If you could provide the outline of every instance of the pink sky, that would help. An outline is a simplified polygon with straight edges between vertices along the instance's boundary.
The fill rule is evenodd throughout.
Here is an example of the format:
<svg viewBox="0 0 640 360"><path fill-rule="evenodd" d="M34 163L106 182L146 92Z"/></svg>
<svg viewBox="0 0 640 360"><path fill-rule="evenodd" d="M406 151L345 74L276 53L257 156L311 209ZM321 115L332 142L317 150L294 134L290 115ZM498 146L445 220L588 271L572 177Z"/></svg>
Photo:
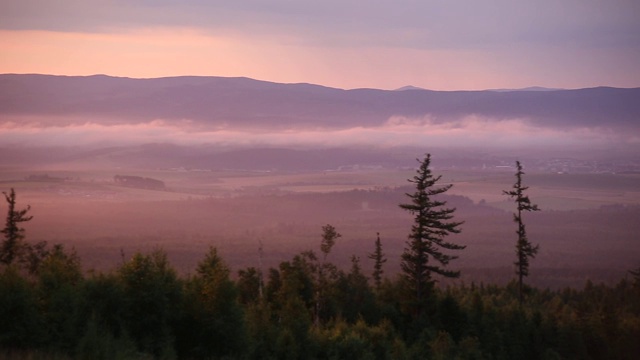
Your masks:
<svg viewBox="0 0 640 360"><path fill-rule="evenodd" d="M232 2L174 1L141 1L65 0L43 4L34 0L4 0L0 6L0 73L37 73L67 75L103 74L132 77L156 77L184 75L242 76L278 82L306 82L341 88L373 88L392 89L408 85L439 90L538 87L574 88L598 86L640 87L640 24L640 3L632 0L615 0L608 2L581 0L526 2L499 0L483 2L471 1L376 1L364 6L362 1L291 1L281 0Z"/></svg>

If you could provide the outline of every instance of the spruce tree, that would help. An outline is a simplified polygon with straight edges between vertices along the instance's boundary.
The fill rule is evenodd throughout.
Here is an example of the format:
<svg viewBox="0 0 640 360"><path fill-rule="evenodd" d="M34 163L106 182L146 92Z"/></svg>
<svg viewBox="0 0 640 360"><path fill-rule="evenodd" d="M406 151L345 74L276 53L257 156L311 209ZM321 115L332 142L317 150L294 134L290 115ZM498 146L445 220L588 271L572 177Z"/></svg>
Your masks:
<svg viewBox="0 0 640 360"><path fill-rule="evenodd" d="M513 186L513 190L509 191L503 191L503 193L513 199L517 205L517 212L514 213L514 220L517 224L518 228L516 232L518 236L516 247L517 260L514 264L516 267L516 274L518 277L518 282L519 302L522 303L523 299L523 278L529 275L529 258L534 258L538 251L539 245L533 245L527 238L525 225L522 216L522 211L538 211L540 210L536 204L532 204L528 196L524 192L529 188L522 185L522 177L525 173L520 162L516 160L516 181Z"/></svg>
<svg viewBox="0 0 640 360"><path fill-rule="evenodd" d="M373 253L368 254L368 258L374 260L374 270L372 275L373 277L376 290L379 290L381 285L382 275L384 272L382 268L384 263L387 261L382 250L381 242L380 237L379 231L377 234L377 238L375 242L375 249Z"/></svg>
<svg viewBox="0 0 640 360"><path fill-rule="evenodd" d="M433 286L432 272L451 279L459 277L460 272L448 270L444 268L452 260L459 256L445 254L442 250L460 250L466 247L445 241L446 236L460 232L460 226L463 222L452 221L455 208L445 208L446 201L436 200L434 196L444 193L450 189L453 185L435 186L442 176L433 177L430 167L430 154L426 154L423 161L418 160L420 165L415 176L407 180L415 185L415 192L406 194L411 202L398 205L414 215L414 222L401 261L401 268L412 292L414 292L417 303L421 303L429 296L429 289Z"/></svg>
<svg viewBox="0 0 640 360"><path fill-rule="evenodd" d="M3 193L8 204L8 209L5 227L1 232L4 236L0 250L0 262L10 266L16 259L20 258L25 247L22 241L24 238L24 229L19 227L19 223L29 221L34 217L25 215L30 210L30 206L22 210L16 210L16 195L14 190L12 187L10 193L3 192Z"/></svg>

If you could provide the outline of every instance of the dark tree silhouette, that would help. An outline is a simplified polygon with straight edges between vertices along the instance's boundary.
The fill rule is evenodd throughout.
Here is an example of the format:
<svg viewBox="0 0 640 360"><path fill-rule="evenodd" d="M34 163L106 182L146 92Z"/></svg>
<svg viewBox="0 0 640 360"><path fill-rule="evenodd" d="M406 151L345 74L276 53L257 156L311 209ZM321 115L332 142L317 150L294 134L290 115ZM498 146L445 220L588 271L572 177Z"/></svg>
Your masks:
<svg viewBox="0 0 640 360"><path fill-rule="evenodd" d="M630 270L629 272L633 277L633 283L636 288L640 289L640 267L638 267L638 268L634 270Z"/></svg>
<svg viewBox="0 0 640 360"><path fill-rule="evenodd" d="M375 244L375 249L373 253L368 254L368 258L374 260L374 270L372 274L376 290L379 290L381 285L382 275L384 272L382 268L384 263L387 261L383 252L382 253L382 249L380 237L380 233L378 231L377 238Z"/></svg>
<svg viewBox="0 0 640 360"><path fill-rule="evenodd" d="M156 250L150 254L137 253L117 270L123 289L123 300L125 305L123 317L123 326L127 333L137 345L139 350L152 354L158 359L166 349L168 344L173 348L174 336L171 325L179 314L178 310L181 302L182 289L175 270L170 264L165 253L160 250Z"/></svg>
<svg viewBox="0 0 640 360"><path fill-rule="evenodd" d="M323 311L327 289L328 290L330 278L336 278L337 268L331 263L327 262L327 257L335 243L335 241L343 235L339 234L333 225L328 224L322 227L322 232L321 251L323 254L323 262L317 266L317 276L315 314L314 322L317 327L320 323L320 319Z"/></svg>
<svg viewBox="0 0 640 360"><path fill-rule="evenodd" d="M237 284L239 300L243 304L247 304L256 302L261 299L261 284L260 271L254 267L248 267L250 268L238 270L238 275Z"/></svg>
<svg viewBox="0 0 640 360"><path fill-rule="evenodd" d="M337 233L335 227L329 224L322 227L322 231L323 230L321 246L321 250L323 254L323 261L326 262L326 258L330 252L332 247L334 246L337 239L341 237L341 234Z"/></svg>
<svg viewBox="0 0 640 360"><path fill-rule="evenodd" d="M340 317L350 323L355 323L359 318L368 322L376 318L378 313L375 306L375 297L368 283L368 279L362 272L360 266L360 258L355 255L351 255L351 270L348 274L341 273L335 287L333 297L334 303L339 308L338 312Z"/></svg>
<svg viewBox="0 0 640 360"><path fill-rule="evenodd" d="M518 228L516 232L518 236L516 247L516 251L517 259L515 263L518 280L519 300L521 304L523 300L523 278L529 275L529 258L534 258L538 251L539 247L538 245L533 246L527 237L525 225L522 216L522 211L539 211L538 205L532 204L528 196L523 193L529 188L522 185L522 177L525 173L523 172L521 163L516 160L516 166L517 170L516 175L517 179L513 186L513 190L509 191L503 191L504 194L514 199L517 205L517 211L514 215L514 220L517 224Z"/></svg>
<svg viewBox="0 0 640 360"><path fill-rule="evenodd" d="M182 347L194 358L224 358L228 356L232 358L244 349L245 332L242 309L238 301L238 291L230 276L231 272L226 264L219 255L215 247L211 247L196 269L196 274L190 281L186 295L190 308L191 326L185 326L183 330Z"/></svg>
<svg viewBox="0 0 640 360"><path fill-rule="evenodd" d="M401 267L410 288L414 293L418 303L426 299L430 288L433 284L432 272L450 278L459 277L460 272L443 269L450 262L458 257L443 253L441 249L452 250L460 250L466 247L445 241L445 237L451 234L460 232L459 226L464 222L451 221L456 208L445 208L446 201L433 200L433 197L449 190L452 184L436 187L436 183L440 180L441 176L434 177L430 169L430 154L426 154L424 160L420 161L420 166L415 176L407 181L415 184L416 190L413 194L406 193L411 202L398 205L414 215L414 223L407 241L407 247L402 255Z"/></svg>
<svg viewBox="0 0 640 360"><path fill-rule="evenodd" d="M25 247L22 241L24 238L24 229L19 227L19 223L29 221L34 217L30 216L26 216L27 213L30 209L29 204L26 209L20 210L15 210L16 202L16 195L14 190L12 187L10 193L3 192L3 193L8 204L8 209L5 227L1 232L4 236L0 250L0 262L10 266L13 262L13 261L20 257L25 248Z"/></svg>

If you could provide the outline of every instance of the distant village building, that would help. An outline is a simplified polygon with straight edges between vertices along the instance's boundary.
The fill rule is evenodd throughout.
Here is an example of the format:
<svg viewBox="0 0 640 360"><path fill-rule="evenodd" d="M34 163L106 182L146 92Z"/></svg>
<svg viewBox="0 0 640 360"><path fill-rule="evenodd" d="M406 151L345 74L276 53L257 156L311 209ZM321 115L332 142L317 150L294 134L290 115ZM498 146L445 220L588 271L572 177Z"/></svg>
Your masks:
<svg viewBox="0 0 640 360"><path fill-rule="evenodd" d="M155 190L161 190L165 189L165 184L163 181L155 179L137 176L120 175L116 175L114 178L114 182L119 185L124 186L139 188Z"/></svg>

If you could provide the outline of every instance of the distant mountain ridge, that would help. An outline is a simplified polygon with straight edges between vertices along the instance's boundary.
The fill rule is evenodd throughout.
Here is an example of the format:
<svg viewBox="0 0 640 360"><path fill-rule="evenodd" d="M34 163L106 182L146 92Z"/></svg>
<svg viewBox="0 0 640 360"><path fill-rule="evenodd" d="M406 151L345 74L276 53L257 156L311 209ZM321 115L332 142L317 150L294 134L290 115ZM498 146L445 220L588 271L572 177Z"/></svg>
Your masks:
<svg viewBox="0 0 640 360"><path fill-rule="evenodd" d="M426 90L426 89L418 87L412 85L408 85L397 89L395 89L395 91L399 91L414 90Z"/></svg>
<svg viewBox="0 0 640 360"><path fill-rule="evenodd" d="M368 89L345 90L310 84L285 84L242 78L188 76L144 79L120 78L103 75L85 76L69 76L0 74L0 121L36 117L40 120L51 118L53 123L81 123L89 120L104 123L140 123L159 119L169 121L189 120L204 126L228 126L278 128L320 127L341 128L356 126L379 126L394 116L413 118L427 118L434 122L444 122L467 116L473 116L495 120L512 119L524 119L540 126L567 127L609 127L629 129L638 129L640 114L640 88L627 89L603 87L571 90L537 91L435 91L431 90L403 91Z"/></svg>
<svg viewBox="0 0 640 360"><path fill-rule="evenodd" d="M488 89L491 91L503 92L516 91L553 91L564 90L566 89L556 88L551 88L536 86L531 86L531 87L512 89Z"/></svg>

